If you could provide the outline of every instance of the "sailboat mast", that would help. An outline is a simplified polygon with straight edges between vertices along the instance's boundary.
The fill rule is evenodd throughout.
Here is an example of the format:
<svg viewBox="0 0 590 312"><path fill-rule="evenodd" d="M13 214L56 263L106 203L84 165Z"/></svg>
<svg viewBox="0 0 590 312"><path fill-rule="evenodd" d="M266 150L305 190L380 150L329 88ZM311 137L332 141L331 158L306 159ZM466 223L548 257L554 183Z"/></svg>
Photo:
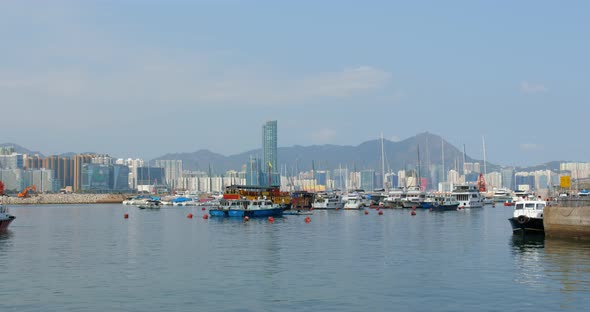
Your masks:
<svg viewBox="0 0 590 312"><path fill-rule="evenodd" d="M381 170L383 187L387 193L387 185L386 181L385 172L384 165L385 167L384 152L384 144L383 133L381 133Z"/></svg>
<svg viewBox="0 0 590 312"><path fill-rule="evenodd" d="M420 155L419 145L418 143L417 148L418 165L417 168L417 177L416 186L418 186L418 188L421 188L421 171L420 173L421 168Z"/></svg>
<svg viewBox="0 0 590 312"><path fill-rule="evenodd" d="M445 182L446 182L446 180L445 175L446 177L445 170L445 165L444 148L444 138L443 140L441 136L441 142L442 160L442 181Z"/></svg>
<svg viewBox="0 0 590 312"><path fill-rule="evenodd" d="M485 138L486 137L482 136L483 150L484 166L484 176L487 175L487 168L486 153L485 142Z"/></svg>

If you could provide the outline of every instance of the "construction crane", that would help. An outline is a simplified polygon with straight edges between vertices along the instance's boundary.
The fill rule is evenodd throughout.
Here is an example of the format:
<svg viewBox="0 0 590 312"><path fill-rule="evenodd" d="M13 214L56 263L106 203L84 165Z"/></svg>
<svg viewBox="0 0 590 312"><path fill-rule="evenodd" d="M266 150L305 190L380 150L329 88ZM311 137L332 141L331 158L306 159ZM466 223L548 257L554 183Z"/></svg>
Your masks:
<svg viewBox="0 0 590 312"><path fill-rule="evenodd" d="M36 191L36 187L35 185L31 185L26 188L21 192L16 195L20 198L24 198L29 196L29 191L37 192Z"/></svg>

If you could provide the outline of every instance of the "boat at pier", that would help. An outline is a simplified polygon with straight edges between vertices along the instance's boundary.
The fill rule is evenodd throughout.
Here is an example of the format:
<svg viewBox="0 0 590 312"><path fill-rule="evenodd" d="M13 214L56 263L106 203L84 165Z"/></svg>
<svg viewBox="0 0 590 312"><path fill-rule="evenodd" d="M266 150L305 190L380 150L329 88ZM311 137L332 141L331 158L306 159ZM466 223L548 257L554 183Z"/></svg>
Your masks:
<svg viewBox="0 0 590 312"><path fill-rule="evenodd" d="M544 209L547 205L546 201L538 200L522 200L515 203L515 209L514 207L513 217L508 219L512 227L513 232L544 232L544 227L543 219L544 217Z"/></svg>
<svg viewBox="0 0 590 312"><path fill-rule="evenodd" d="M459 208L479 208L483 207L483 199L481 195L477 186L475 185L457 185L451 194L459 203Z"/></svg>
<svg viewBox="0 0 590 312"><path fill-rule="evenodd" d="M145 203L138 206L139 209L160 209L161 207L161 202L158 200L147 200Z"/></svg>
<svg viewBox="0 0 590 312"><path fill-rule="evenodd" d="M435 204L432 208L433 211L450 211L457 210L459 203L454 197L450 196L446 196L441 198L437 198L437 204Z"/></svg>
<svg viewBox="0 0 590 312"><path fill-rule="evenodd" d="M8 208L0 203L0 231L6 230L10 224L16 217L9 214Z"/></svg>
<svg viewBox="0 0 590 312"><path fill-rule="evenodd" d="M347 199L344 205L344 210L358 210L370 206L370 202L363 193L352 193L347 195Z"/></svg>

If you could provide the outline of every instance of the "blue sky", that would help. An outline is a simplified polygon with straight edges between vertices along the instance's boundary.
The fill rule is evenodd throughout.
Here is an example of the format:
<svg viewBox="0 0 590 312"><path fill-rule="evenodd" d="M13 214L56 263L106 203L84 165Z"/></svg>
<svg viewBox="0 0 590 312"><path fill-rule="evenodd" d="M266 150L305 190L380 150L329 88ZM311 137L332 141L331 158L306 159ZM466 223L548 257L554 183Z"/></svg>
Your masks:
<svg viewBox="0 0 590 312"><path fill-rule="evenodd" d="M3 130L0 142L13 142L44 153L97 151L120 157L153 158L169 152L189 152L205 148L228 156L261 146L261 125L268 120L278 120L279 146L323 144L356 145L384 134L386 139L401 140L425 131L440 135L459 148L465 143L468 155L482 159L482 135L486 138L487 160L504 165L537 164L552 160L590 161L590 145L585 143L587 121L590 117L590 39L589 2L581 1L187 1L0 1L0 96Z"/></svg>

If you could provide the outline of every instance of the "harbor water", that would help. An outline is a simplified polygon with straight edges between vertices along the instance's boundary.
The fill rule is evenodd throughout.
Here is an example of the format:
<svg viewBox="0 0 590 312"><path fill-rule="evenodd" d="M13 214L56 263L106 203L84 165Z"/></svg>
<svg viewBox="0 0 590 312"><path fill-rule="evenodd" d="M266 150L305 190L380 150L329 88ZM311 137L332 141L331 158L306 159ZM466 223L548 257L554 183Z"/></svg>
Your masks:
<svg viewBox="0 0 590 312"><path fill-rule="evenodd" d="M508 220L513 208L501 206L445 212L419 211L412 217L409 210L384 210L382 216L372 209L367 216L361 211L314 211L309 223L304 222L305 216L285 216L270 223L265 219L248 221L212 218L202 219L204 212L196 207L174 207L151 210L116 204L94 205L51 205L11 206L11 213L17 217L6 232L0 234L0 311L344 311L582 311L590 306L590 243L534 237L513 236Z"/></svg>

